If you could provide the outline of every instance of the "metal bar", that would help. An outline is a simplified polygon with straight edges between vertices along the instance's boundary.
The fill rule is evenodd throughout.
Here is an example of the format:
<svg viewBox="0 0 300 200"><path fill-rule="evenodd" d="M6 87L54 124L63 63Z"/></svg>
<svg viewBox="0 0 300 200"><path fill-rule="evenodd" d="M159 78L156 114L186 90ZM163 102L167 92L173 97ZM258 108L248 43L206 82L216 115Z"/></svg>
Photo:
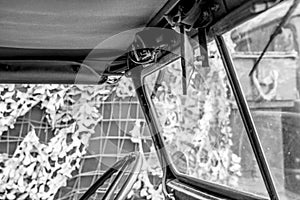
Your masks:
<svg viewBox="0 0 300 200"><path fill-rule="evenodd" d="M106 170L100 170L102 171L97 170L99 171L94 171L87 173L83 173L72 176L70 179L71 180L82 177L87 177L96 176L100 176L106 172ZM125 175L128 175L133 172L128 171L124 171ZM113 177L116 175L112 175ZM103 187L102 189L104 189ZM106 188L105 190L107 190Z"/></svg>
<svg viewBox="0 0 300 200"><path fill-rule="evenodd" d="M137 119L144 123L146 121L138 118L136 119L127 119L123 117L124 118L111 118L113 119L106 118L101 120L101 122L136 122Z"/></svg>
<svg viewBox="0 0 300 200"><path fill-rule="evenodd" d="M15 60L13 61L20 60L47 60L66 61L70 61L81 62L86 59L87 55L93 52L93 56L90 55L89 59L95 58L99 59L106 58L104 59L110 58L114 58L124 54L124 51L116 49L34 49L24 48L4 47L0 47L0 60ZM111 61L111 59L108 60Z"/></svg>
<svg viewBox="0 0 300 200"><path fill-rule="evenodd" d="M198 32L198 37L200 53L202 58L202 67L209 67L208 53L207 46L207 39L206 35L207 37L206 29L200 29L199 27Z"/></svg>
<svg viewBox="0 0 300 200"><path fill-rule="evenodd" d="M257 68L260 62L270 45L272 43L276 36L280 34L283 26L287 23L296 9L300 1L300 0L294 0L293 4L292 4L287 12L282 18L280 22L276 28L270 36L269 40L268 41L260 55L254 64L254 65L251 70L249 74L249 76L252 76L254 72Z"/></svg>
<svg viewBox="0 0 300 200"><path fill-rule="evenodd" d="M102 153L96 154L83 156L84 159L86 159L99 158L101 156L104 158L111 158L111 157L119 159L120 158L122 158L128 155L128 153L131 153L129 152L124 152L126 153L121 153L118 155L114 154L116 153L108 154L100 154ZM152 153L148 153L144 152L143 154L146 156L148 156ZM99 171L102 171L97 169L96 168L97 173Z"/></svg>
<svg viewBox="0 0 300 200"><path fill-rule="evenodd" d="M111 167L95 182L93 184L80 198L80 200L85 200L87 199L95 193L99 187L103 185L105 182L107 180L115 173L121 170L126 166L132 162L132 156L130 155L126 157L125 157L117 162Z"/></svg>
<svg viewBox="0 0 300 200"><path fill-rule="evenodd" d="M167 13L177 5L177 3L181 0L169 0L157 13L154 17L150 19L151 20L147 23L146 27L151 27L158 26L158 25L164 17L166 13Z"/></svg>
<svg viewBox="0 0 300 200"><path fill-rule="evenodd" d="M117 140L119 139L124 140L130 140L133 138L130 136L119 136L121 137L115 136L107 136L109 137L102 136L98 136L100 137L96 137L90 138L90 141L100 140L104 139ZM141 136L140 138L144 140L151 140L151 136Z"/></svg>
<svg viewBox="0 0 300 200"><path fill-rule="evenodd" d="M268 52L264 55L264 59L272 59L277 58L290 59L297 59L299 57L297 52ZM244 52L240 52L232 54L232 58L240 58L253 59L257 59L260 54L260 52L251 52L251 54L243 53Z"/></svg>
<svg viewBox="0 0 300 200"><path fill-rule="evenodd" d="M158 126L158 122L155 120L153 110L151 110L151 104L147 98L146 95L146 88L143 82L142 70L143 68L144 67L140 66L135 68L132 70L132 74L131 76L136 90L136 94L140 103L143 112L150 131L154 146L156 150L162 169L163 173L162 182L161 181L162 187L162 191L165 197L165 199L173 199L173 198L172 194L168 192L167 186L166 184L168 180L176 179L175 178L175 176L171 168L170 168L167 154L166 149L164 145L162 136L161 135L160 130Z"/></svg>
<svg viewBox="0 0 300 200"><path fill-rule="evenodd" d="M254 4L262 2L262 0L254 0L252 1L244 1L246 2L240 4L238 7L233 9L226 13L228 13L229 14L224 13L225 15L221 16L213 21L213 22L210 29L211 29L214 34L216 34L220 35L245 21L256 16L262 12L256 13L255 14L252 10ZM279 0L281 1L275 1L277 2L271 6L273 6L277 4L283 0Z"/></svg>
<svg viewBox="0 0 300 200"><path fill-rule="evenodd" d="M260 142L259 137L252 118L245 98L240 85L238 78L228 51L226 45L222 36L216 36L215 38L221 55L230 84L232 86L232 90L236 99L239 110L250 142L252 148L259 167L261 173L267 190L271 199L272 200L279 200L279 198L275 186L273 179L271 175L270 169L266 160L262 146Z"/></svg>
<svg viewBox="0 0 300 200"><path fill-rule="evenodd" d="M185 51L185 34L184 25L180 25L181 40L180 41L181 59L182 75L182 85L183 95L186 95L187 93L187 81L186 68Z"/></svg>
<svg viewBox="0 0 300 200"><path fill-rule="evenodd" d="M137 97L139 101L143 112L147 123L148 125L152 140L155 148L162 168L167 178L171 179L175 178L175 177L169 165L166 149L163 142L163 139L160 132L159 133L158 123L155 119L153 111L151 109L151 104L146 96L146 91L145 93L146 88L143 82L142 70L143 68L141 65L140 67L133 68L131 77L135 88Z"/></svg>

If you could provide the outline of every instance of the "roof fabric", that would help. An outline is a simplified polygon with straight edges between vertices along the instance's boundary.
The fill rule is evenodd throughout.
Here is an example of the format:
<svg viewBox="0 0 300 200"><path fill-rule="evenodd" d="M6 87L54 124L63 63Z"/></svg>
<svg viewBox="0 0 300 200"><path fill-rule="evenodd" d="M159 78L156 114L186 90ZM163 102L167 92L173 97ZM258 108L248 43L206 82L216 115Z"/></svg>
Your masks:
<svg viewBox="0 0 300 200"><path fill-rule="evenodd" d="M58 49L91 49L95 47L105 40L115 35L127 30L144 27L151 17L165 4L167 0L71 0L29 0L25 1L15 0L0 0L0 46L4 47Z"/></svg>

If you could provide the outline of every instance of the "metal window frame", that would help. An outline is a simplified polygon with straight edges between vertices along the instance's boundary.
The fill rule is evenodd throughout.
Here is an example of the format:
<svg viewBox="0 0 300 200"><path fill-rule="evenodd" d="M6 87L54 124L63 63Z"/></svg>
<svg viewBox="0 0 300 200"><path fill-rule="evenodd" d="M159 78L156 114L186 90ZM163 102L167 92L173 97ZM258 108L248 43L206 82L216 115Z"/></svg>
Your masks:
<svg viewBox="0 0 300 200"><path fill-rule="evenodd" d="M137 96L144 114L146 121L150 130L150 133L154 143L157 153L160 162L163 170L163 184L174 180L190 186L199 190L207 193L212 194L219 198L223 198L253 200L266 200L266 198L258 195L236 190L225 186L203 180L198 179L185 175L178 173L174 167L170 164L171 162L165 148L162 137L160 133L161 128L158 121L155 117L155 112L154 112L152 103L150 102L149 95L147 95L146 88L144 84L144 78L149 74L155 71L164 67L171 62L177 60L178 56L173 56L173 60L171 54L171 57L165 56L171 60L166 59L160 66L154 64L145 68L143 66L139 66L134 68L130 71L130 75L133 81L136 91ZM241 104L240 103L237 99L237 104ZM228 64L224 63L224 69L226 65ZM164 187L166 188L166 184ZM272 199L277 200L273 198Z"/></svg>
<svg viewBox="0 0 300 200"><path fill-rule="evenodd" d="M255 125L248 106L247 101L243 92L236 72L234 68L233 62L231 58L224 39L221 35L215 35L215 39L224 64L225 70L234 95L236 99L237 105L240 112L245 129L253 151L265 185L271 200L280 200L276 190L274 181L272 177L270 169L266 159L266 157L261 144L258 133L256 129Z"/></svg>

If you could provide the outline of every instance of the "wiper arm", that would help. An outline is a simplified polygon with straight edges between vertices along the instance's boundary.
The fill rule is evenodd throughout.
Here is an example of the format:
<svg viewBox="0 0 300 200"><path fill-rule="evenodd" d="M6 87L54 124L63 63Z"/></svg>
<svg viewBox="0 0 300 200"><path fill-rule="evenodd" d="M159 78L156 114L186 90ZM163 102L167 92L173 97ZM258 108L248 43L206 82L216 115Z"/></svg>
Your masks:
<svg viewBox="0 0 300 200"><path fill-rule="evenodd" d="M266 52L268 48L276 36L280 34L281 32L282 27L286 24L289 19L296 9L300 1L300 0L294 0L293 4L290 7L286 14L283 16L281 21L271 35L268 42L264 48L262 52L257 60L253 66L249 74L249 76L253 76L252 75L256 69L261 60Z"/></svg>

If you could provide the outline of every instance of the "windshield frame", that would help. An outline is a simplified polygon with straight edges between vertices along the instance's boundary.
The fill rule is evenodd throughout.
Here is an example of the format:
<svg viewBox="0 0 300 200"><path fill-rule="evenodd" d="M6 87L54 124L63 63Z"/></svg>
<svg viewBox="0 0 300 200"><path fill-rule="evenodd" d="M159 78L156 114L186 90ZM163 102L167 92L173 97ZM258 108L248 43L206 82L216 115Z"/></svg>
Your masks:
<svg viewBox="0 0 300 200"><path fill-rule="evenodd" d="M245 96L241 88L241 84L239 80L236 72L226 44L222 35L215 35L215 39L223 61L225 70L227 75L235 97L237 102L238 109L240 112L246 132L250 142L253 151L260 171L267 190L271 200L279 200L279 196L275 186L274 179L272 178L271 171L269 166L260 140L253 119Z"/></svg>
<svg viewBox="0 0 300 200"><path fill-rule="evenodd" d="M184 183L192 186L197 188L202 191L215 194L221 198L248 199L255 199L266 200L266 198L262 196L230 188L219 184L197 179L180 173L172 166L169 156L164 146L163 139L161 135L162 129L158 120L156 116L156 112L154 108L153 102L151 100L150 95L147 91L146 85L144 83L145 78L149 75L158 70L166 67L170 63L180 59L180 55L168 54L161 59L161 64L152 64L145 66L141 66L134 68L131 72L131 76L136 89L136 93L138 98L141 103L142 109L144 113L146 121L149 127L152 139L153 139L157 154L159 159L162 166L164 176L163 180L172 180L176 179ZM227 65L225 62L227 60L222 59L225 69ZM219 51L223 50L219 48ZM239 109L240 113L242 111Z"/></svg>

